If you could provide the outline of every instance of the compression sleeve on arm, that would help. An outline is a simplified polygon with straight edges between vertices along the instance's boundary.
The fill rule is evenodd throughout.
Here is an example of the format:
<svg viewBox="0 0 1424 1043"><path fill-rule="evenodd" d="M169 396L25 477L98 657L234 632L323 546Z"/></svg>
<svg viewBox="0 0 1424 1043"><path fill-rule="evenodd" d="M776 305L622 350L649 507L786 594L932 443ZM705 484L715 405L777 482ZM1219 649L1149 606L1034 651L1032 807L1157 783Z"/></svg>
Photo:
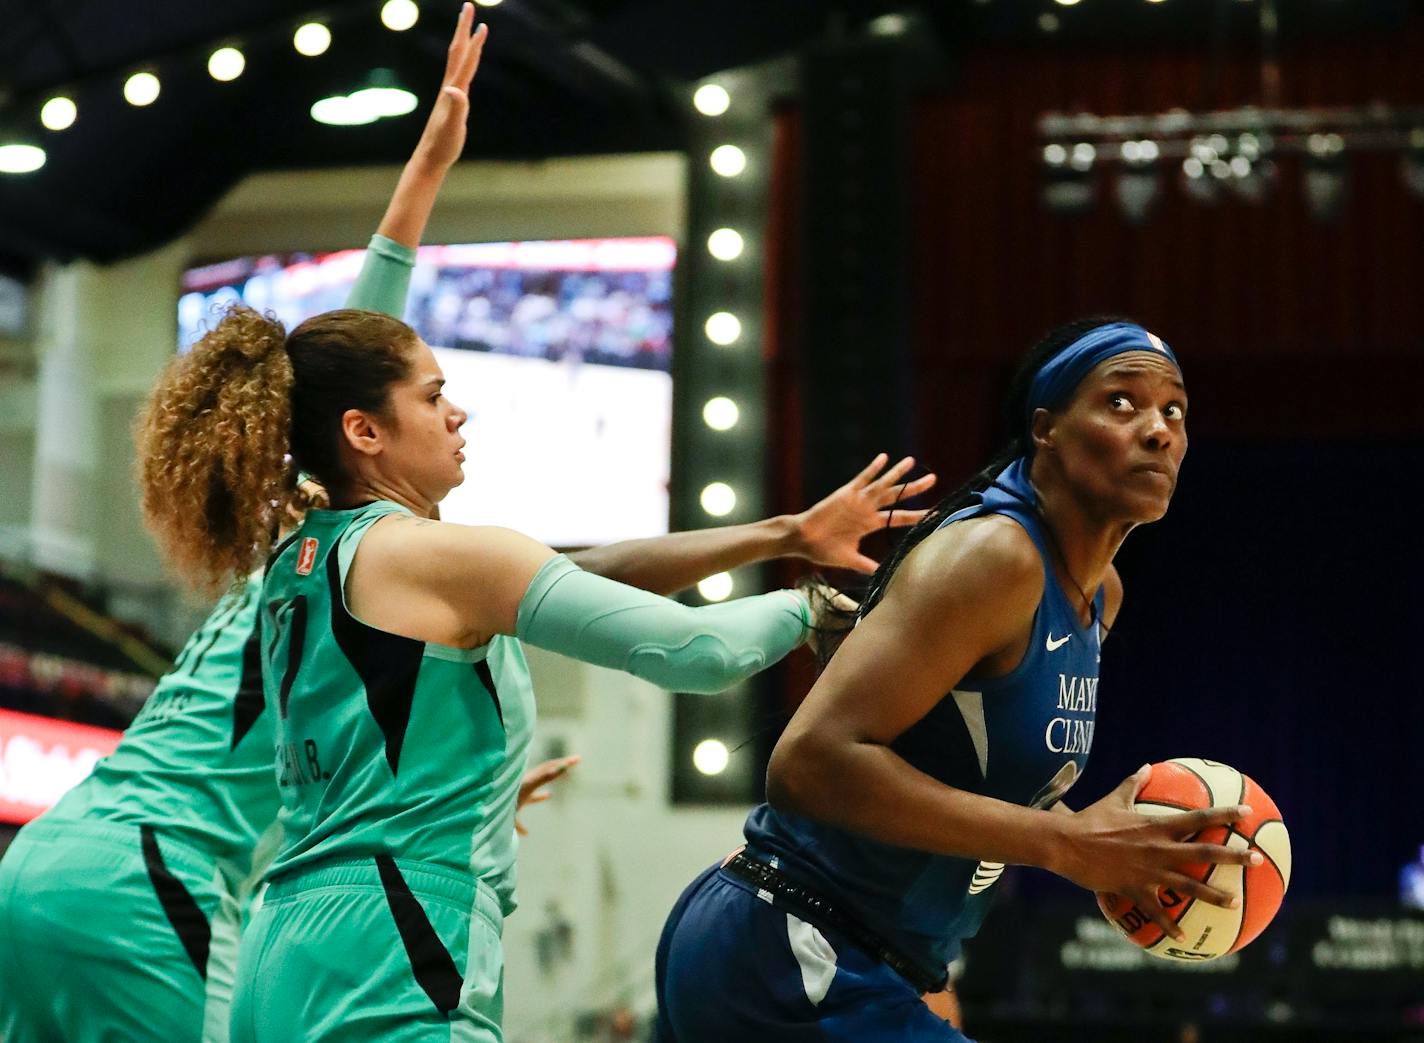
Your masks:
<svg viewBox="0 0 1424 1043"><path fill-rule="evenodd" d="M371 238L361 270L347 300L348 307L382 312L397 318L403 317L413 267L416 255L416 250L378 234Z"/></svg>
<svg viewBox="0 0 1424 1043"><path fill-rule="evenodd" d="M786 590L695 608L583 571L561 554L548 561L534 576L519 606L515 633L524 642L594 664L624 671L668 690L707 693L723 690L780 660L804 640L809 628L809 604L801 594Z"/></svg>

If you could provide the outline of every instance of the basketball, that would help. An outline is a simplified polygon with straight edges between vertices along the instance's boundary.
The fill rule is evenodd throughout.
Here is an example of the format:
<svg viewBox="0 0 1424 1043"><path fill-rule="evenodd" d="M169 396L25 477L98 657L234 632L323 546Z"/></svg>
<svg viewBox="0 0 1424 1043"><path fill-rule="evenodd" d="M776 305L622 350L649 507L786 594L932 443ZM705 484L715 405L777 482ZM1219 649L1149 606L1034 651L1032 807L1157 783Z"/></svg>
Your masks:
<svg viewBox="0 0 1424 1043"><path fill-rule="evenodd" d="M1239 950L1257 937L1277 913L1291 878L1291 852L1289 835L1276 804L1255 781L1226 764L1198 758L1177 758L1152 765L1151 775L1136 799L1135 810L1145 815L1170 815L1185 811L1240 804L1251 806L1252 814L1228 826L1208 828L1193 839L1243 850L1254 847L1264 858L1258 866L1203 864L1184 866L1182 871L1213 886L1241 896L1240 908L1230 909L1178 895L1170 887L1159 890L1163 906L1187 937L1181 942L1167 935L1131 901L1115 894L1097 893L1097 903L1104 914L1128 939L1158 958L1188 961L1209 960Z"/></svg>

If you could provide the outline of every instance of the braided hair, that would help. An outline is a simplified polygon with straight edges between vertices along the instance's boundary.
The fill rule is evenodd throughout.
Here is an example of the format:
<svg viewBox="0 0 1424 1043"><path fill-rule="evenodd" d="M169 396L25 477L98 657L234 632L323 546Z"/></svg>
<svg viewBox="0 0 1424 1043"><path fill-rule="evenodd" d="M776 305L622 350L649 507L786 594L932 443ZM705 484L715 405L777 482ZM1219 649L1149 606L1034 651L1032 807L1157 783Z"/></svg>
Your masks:
<svg viewBox="0 0 1424 1043"><path fill-rule="evenodd" d="M1016 369L1003 404L1003 421L1008 437L999 450L967 481L943 497L920 522L908 530L871 578L856 611L838 610L830 605L816 605L820 634L815 644L821 668L825 666L854 625L879 604L894 574L910 552L939 527L946 518L972 504L1002 470L1019 456L1032 457L1033 444L1024 421L1029 391L1035 376L1041 367L1064 348L1098 327L1127 320L1117 317L1093 317L1067 323L1054 328L1036 343L1021 360Z"/></svg>

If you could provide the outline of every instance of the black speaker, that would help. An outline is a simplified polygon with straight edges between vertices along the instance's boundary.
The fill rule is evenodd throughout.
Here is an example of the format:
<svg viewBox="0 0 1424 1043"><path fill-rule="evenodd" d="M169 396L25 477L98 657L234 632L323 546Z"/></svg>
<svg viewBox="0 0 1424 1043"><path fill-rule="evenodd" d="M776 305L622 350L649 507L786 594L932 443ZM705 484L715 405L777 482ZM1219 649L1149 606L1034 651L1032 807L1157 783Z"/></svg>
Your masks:
<svg viewBox="0 0 1424 1043"><path fill-rule="evenodd" d="M870 36L823 42L804 54L802 63L803 159L802 167L803 315L801 334L805 496L809 502L841 484L880 450L900 455L910 449L909 372L911 328L910 209L911 104L914 68L901 41Z"/></svg>

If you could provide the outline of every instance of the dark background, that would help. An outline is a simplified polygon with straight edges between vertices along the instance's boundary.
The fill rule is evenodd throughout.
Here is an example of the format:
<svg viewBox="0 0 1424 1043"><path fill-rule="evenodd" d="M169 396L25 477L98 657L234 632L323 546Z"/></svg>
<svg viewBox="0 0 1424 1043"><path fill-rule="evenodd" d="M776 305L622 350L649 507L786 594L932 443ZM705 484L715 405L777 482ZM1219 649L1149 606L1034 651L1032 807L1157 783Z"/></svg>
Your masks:
<svg viewBox="0 0 1424 1043"><path fill-rule="evenodd" d="M1222 107L1258 99L1258 60L1249 47L1213 54L1187 42L1124 46L1100 39L1067 50L1024 45L987 46L953 63L948 83L910 92L901 186L909 203L902 257L912 326L900 342L872 331L855 344L805 335L819 319L805 310L820 270L805 229L835 215L807 211L825 164L808 169L808 99L784 106L778 117L773 223L782 240L769 287L774 412L780 432L773 494L787 511L829 488L818 472L849 474L876 450L913 452L948 491L978 468L997 443L999 402L1016 358L1053 325L1104 312L1134 317L1169 341L1183 363L1190 399L1190 449L1169 517L1130 536L1119 558L1127 600L1103 659L1104 681L1092 761L1069 803L1093 801L1143 762L1184 755L1223 760L1251 775L1278 801L1292 834L1296 863L1291 895L1395 895L1399 868L1424 842L1424 814L1413 797L1424 724L1424 669L1417 654L1424 566L1416 536L1415 490L1424 440L1424 202L1401 184L1397 154L1352 156L1346 202L1334 223L1312 219L1300 191L1300 162L1283 158L1275 193L1259 206L1227 198L1210 207L1188 200L1169 176L1153 213L1141 227L1125 221L1101 178L1096 209L1080 217L1048 214L1041 205L1036 119L1047 110L1145 114L1196 103L1205 91ZM1284 105L1424 102L1424 35L1417 17L1395 32L1300 40L1282 47ZM845 460L808 459L797 432L817 422L849 428ZM818 373L859 352L842 404L818 388ZM786 670L779 699L789 710L811 678L805 662Z"/></svg>

